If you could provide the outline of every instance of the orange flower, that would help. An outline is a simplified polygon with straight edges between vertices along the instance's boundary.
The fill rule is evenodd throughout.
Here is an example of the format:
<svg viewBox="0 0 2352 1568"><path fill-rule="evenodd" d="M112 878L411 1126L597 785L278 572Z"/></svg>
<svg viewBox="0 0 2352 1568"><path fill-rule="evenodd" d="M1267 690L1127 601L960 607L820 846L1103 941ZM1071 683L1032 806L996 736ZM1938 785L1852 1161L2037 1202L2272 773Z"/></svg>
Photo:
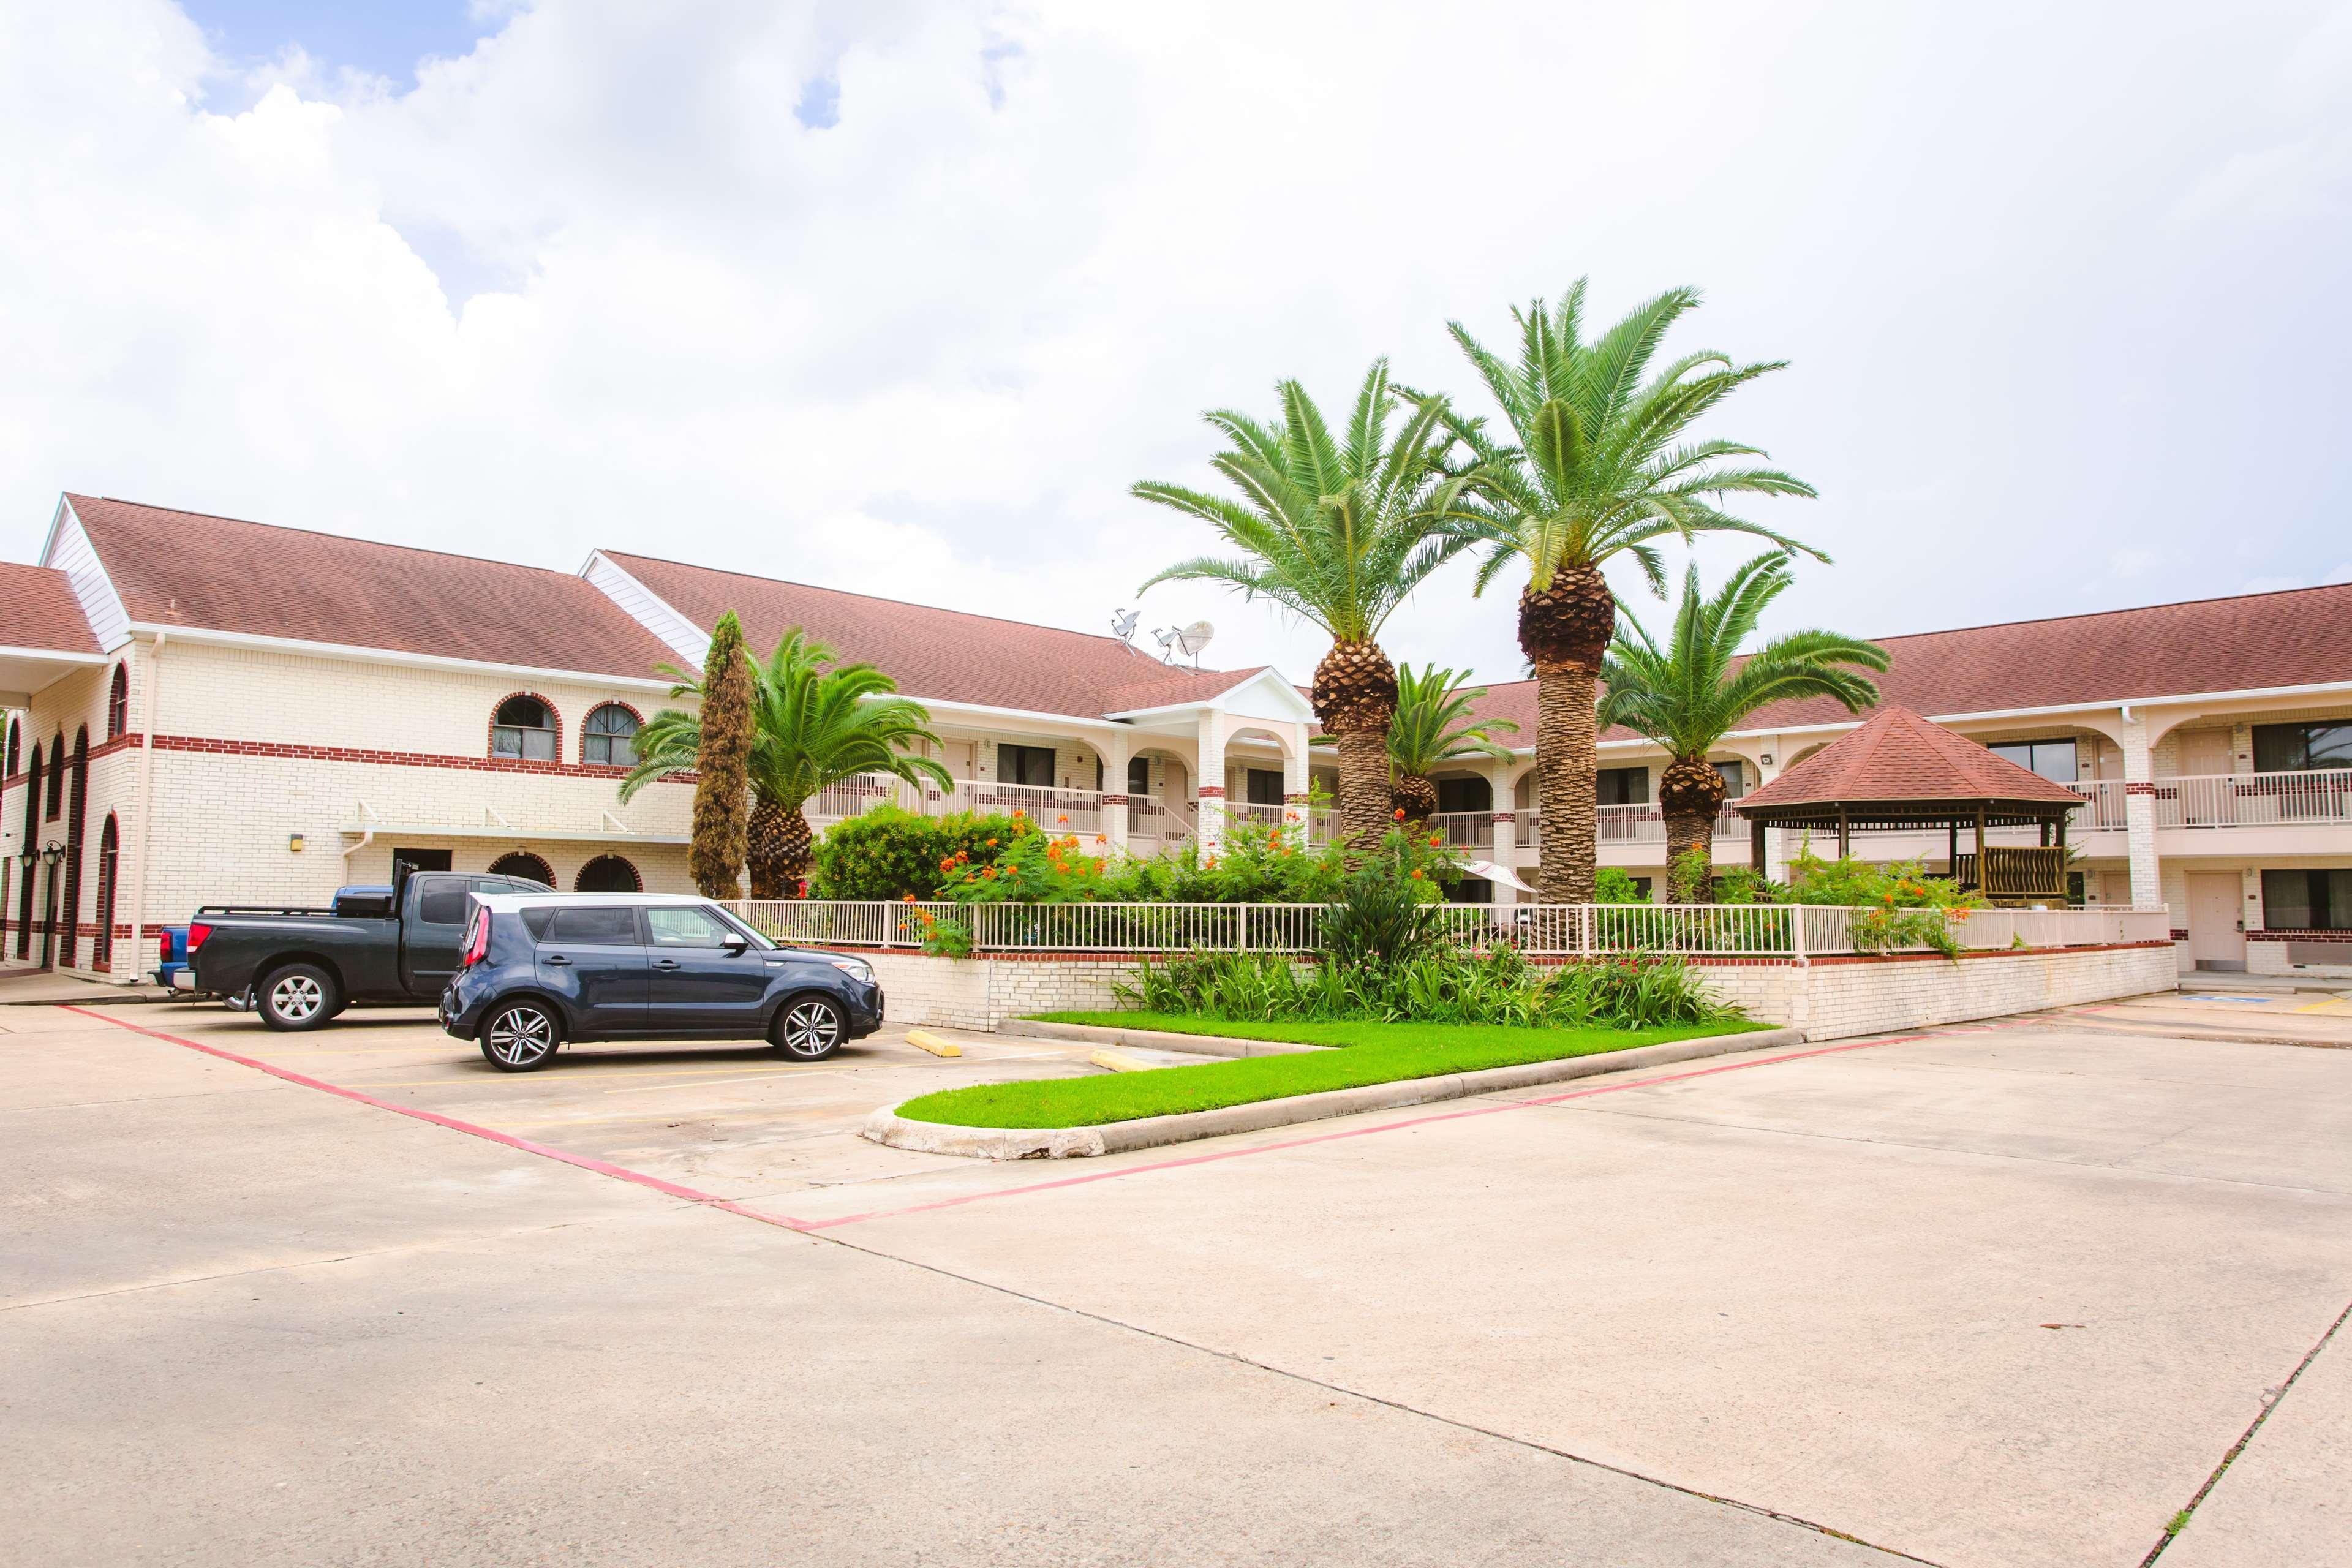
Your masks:
<svg viewBox="0 0 2352 1568"><path fill-rule="evenodd" d="M998 839L992 837L985 840L986 847L994 847L998 846Z"/></svg>
<svg viewBox="0 0 2352 1568"><path fill-rule="evenodd" d="M940 864L940 869L943 875L950 871L956 862L954 858L943 858Z"/></svg>
<svg viewBox="0 0 2352 1568"><path fill-rule="evenodd" d="M904 896L903 901L908 904L912 904L917 901L916 895L910 893Z"/></svg>
<svg viewBox="0 0 2352 1568"><path fill-rule="evenodd" d="M1393 812L1393 819L1402 822L1406 819L1406 812L1401 807Z"/></svg>
<svg viewBox="0 0 2352 1568"><path fill-rule="evenodd" d="M1421 869L1416 868L1410 873L1412 879L1423 879L1423 874Z"/></svg>
<svg viewBox="0 0 2352 1568"><path fill-rule="evenodd" d="M1022 810L1016 808L1011 815L1013 819L1017 821L1024 819L1026 814Z"/></svg>
<svg viewBox="0 0 2352 1568"><path fill-rule="evenodd" d="M1427 841L1430 847L1435 848L1441 847L1441 837L1436 835L1432 835Z"/></svg>
<svg viewBox="0 0 2352 1568"><path fill-rule="evenodd" d="M1057 817L1057 822L1063 825L1066 825L1069 819L1066 815L1062 815Z"/></svg>
<svg viewBox="0 0 2352 1568"><path fill-rule="evenodd" d="M1106 869L1106 860L1098 858L1093 861L1093 869L1098 875Z"/></svg>
<svg viewBox="0 0 2352 1568"><path fill-rule="evenodd" d="M1095 843L1098 845L1107 844L1108 841L1105 836L1098 834L1095 837Z"/></svg>

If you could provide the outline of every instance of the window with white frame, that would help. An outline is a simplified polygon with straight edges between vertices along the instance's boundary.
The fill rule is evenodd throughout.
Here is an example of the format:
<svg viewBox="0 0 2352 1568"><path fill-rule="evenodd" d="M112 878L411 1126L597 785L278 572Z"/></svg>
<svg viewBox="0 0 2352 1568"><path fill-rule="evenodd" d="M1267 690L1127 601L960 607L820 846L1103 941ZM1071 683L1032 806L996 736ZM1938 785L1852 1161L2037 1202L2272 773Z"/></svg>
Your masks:
<svg viewBox="0 0 2352 1568"><path fill-rule="evenodd" d="M583 725L582 761L586 763L634 767L638 760L633 740L640 725L635 715L619 703L606 703L589 712Z"/></svg>
<svg viewBox="0 0 2352 1568"><path fill-rule="evenodd" d="M555 761L557 752L557 732L554 714L546 703L533 696L519 695L502 701L494 717L491 739L491 756L524 760Z"/></svg>

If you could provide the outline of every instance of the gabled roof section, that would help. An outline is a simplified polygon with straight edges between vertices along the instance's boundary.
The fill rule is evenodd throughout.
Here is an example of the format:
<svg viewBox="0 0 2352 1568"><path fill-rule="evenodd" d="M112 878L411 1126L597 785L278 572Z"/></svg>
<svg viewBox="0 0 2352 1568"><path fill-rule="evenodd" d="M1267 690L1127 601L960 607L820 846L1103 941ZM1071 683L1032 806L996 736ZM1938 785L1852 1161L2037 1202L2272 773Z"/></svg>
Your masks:
<svg viewBox="0 0 2352 1568"><path fill-rule="evenodd" d="M1987 748L1933 723L1906 707L1884 706L1866 723L1841 737L1757 790L1730 804L1741 814L1816 805L1891 803L1931 804L2021 803L2070 807L2083 804L2081 795L1994 754Z"/></svg>
<svg viewBox="0 0 2352 1568"><path fill-rule="evenodd" d="M794 626L836 647L843 659L870 661L894 679L902 691L921 700L1086 718L1212 698L1251 678L1256 671L1202 672L1170 667L1112 637L1071 631L604 550L597 552L705 634L729 608L736 611L753 648L765 651Z"/></svg>
<svg viewBox="0 0 2352 1568"><path fill-rule="evenodd" d="M2110 704L2188 695L2352 682L2352 583L1875 639L1891 655L1890 669L1874 678L1885 703L1941 716ZM1742 731L1762 731L1853 723L1856 720L1832 698L1770 704L1742 723ZM1530 745L1536 714L1533 681L1495 683L1478 707L1479 716L1510 718L1522 726L1517 744ZM1633 732L1617 727L1605 739L1634 740Z"/></svg>
<svg viewBox="0 0 2352 1568"><path fill-rule="evenodd" d="M67 573L51 567L0 562L0 648L96 656L102 651Z"/></svg>
<svg viewBox="0 0 2352 1568"><path fill-rule="evenodd" d="M133 623L201 629L551 671L654 679L656 666L677 656L590 584L572 574L71 493L66 499Z"/></svg>

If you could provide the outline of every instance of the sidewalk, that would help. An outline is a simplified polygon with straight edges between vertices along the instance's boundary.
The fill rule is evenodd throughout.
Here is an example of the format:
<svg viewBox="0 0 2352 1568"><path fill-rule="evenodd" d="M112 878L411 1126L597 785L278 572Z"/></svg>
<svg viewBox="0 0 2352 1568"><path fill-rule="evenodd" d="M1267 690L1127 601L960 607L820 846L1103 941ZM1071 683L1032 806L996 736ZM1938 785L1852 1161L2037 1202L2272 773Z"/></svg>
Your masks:
<svg viewBox="0 0 2352 1568"><path fill-rule="evenodd" d="M173 992L148 984L124 985L100 982L31 967L13 965L0 971L0 1005L42 1005L67 1003L82 1005L104 1005L173 1000Z"/></svg>

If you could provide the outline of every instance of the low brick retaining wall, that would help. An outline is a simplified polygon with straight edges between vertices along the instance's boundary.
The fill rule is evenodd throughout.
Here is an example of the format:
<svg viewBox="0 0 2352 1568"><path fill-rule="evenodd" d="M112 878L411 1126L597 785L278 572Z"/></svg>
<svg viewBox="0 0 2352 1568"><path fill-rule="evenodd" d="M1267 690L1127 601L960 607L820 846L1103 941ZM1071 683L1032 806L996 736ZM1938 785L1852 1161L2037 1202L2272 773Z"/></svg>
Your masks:
<svg viewBox="0 0 2352 1568"><path fill-rule="evenodd" d="M1951 1023L2175 989L2178 965L2169 942L2108 947L1979 952L1954 961L1928 954L1698 963L1711 989L1759 1023L1801 1029L1809 1040L1834 1039L1936 1024ZM885 990L889 1022L992 1032L1008 1019L1042 1012L1110 1009L1117 1005L1111 984L1130 975L1138 960L1127 955L1045 953L946 959L908 952L868 950L860 954L873 963Z"/></svg>

